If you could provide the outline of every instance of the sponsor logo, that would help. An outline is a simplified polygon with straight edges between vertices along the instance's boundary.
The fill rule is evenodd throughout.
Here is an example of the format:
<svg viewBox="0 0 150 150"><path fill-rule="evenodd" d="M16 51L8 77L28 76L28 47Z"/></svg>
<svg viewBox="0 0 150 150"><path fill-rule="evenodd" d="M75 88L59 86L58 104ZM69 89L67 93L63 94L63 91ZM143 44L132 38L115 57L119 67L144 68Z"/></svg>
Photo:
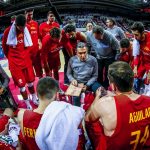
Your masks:
<svg viewBox="0 0 150 150"><path fill-rule="evenodd" d="M23 39L21 39L17 41L18 44L23 43Z"/></svg>

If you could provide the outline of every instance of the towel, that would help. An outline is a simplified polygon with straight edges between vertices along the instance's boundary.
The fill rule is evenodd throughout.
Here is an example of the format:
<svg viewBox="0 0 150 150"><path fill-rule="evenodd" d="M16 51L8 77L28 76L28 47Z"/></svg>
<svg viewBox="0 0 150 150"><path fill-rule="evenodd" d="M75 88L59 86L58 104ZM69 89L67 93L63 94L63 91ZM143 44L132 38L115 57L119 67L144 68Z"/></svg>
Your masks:
<svg viewBox="0 0 150 150"><path fill-rule="evenodd" d="M12 46L16 46L17 44L16 30L15 21L12 25L8 34L7 43L5 44ZM32 40L29 32L27 27L25 27L24 30L24 43L25 47L28 47L33 45L32 42Z"/></svg>
<svg viewBox="0 0 150 150"><path fill-rule="evenodd" d="M150 96L150 84L146 85L145 83L144 95L149 96Z"/></svg>
<svg viewBox="0 0 150 150"><path fill-rule="evenodd" d="M35 139L38 146L41 150L76 150L76 149L78 145L79 135L80 129L78 129L79 125L81 122L84 116L84 111L83 109L79 107L73 106L70 104L63 102L59 101L55 101L50 104L49 105L44 112L44 113L41 119L38 129L37 128Z"/></svg>
<svg viewBox="0 0 150 150"><path fill-rule="evenodd" d="M140 47L139 40L138 42L135 38L133 41L133 55L134 57L139 55L140 53Z"/></svg>

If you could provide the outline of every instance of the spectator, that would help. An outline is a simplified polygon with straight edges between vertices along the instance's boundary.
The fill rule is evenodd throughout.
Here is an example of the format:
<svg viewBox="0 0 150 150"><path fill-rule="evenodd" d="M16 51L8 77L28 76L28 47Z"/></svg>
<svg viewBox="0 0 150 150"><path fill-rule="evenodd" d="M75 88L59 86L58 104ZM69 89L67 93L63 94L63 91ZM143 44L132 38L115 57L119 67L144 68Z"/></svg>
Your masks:
<svg viewBox="0 0 150 150"><path fill-rule="evenodd" d="M86 28L86 32L91 32L93 28L93 27L92 23L87 23Z"/></svg>

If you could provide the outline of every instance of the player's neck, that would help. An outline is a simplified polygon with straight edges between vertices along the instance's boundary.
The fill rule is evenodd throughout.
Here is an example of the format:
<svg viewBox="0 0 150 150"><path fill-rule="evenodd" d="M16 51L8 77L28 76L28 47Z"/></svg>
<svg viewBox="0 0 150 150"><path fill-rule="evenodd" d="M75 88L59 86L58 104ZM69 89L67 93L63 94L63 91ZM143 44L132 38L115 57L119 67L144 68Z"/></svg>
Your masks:
<svg viewBox="0 0 150 150"><path fill-rule="evenodd" d="M49 21L48 19L47 24L52 24L53 22L54 21Z"/></svg>
<svg viewBox="0 0 150 150"><path fill-rule="evenodd" d="M27 20L27 23L29 23L33 20L31 19L32 20Z"/></svg>
<svg viewBox="0 0 150 150"><path fill-rule="evenodd" d="M130 96L130 95L134 93L133 91L125 92L116 91L116 95L121 95L121 94Z"/></svg>
<svg viewBox="0 0 150 150"><path fill-rule="evenodd" d="M145 32L142 36L141 41L144 41L146 37Z"/></svg>
<svg viewBox="0 0 150 150"><path fill-rule="evenodd" d="M116 95L122 95L120 94L125 95L131 100L134 101L138 99L141 95L137 94L132 91L126 92L118 92L120 91L116 92Z"/></svg>
<svg viewBox="0 0 150 150"><path fill-rule="evenodd" d="M113 29L114 26L111 26L108 28Z"/></svg>
<svg viewBox="0 0 150 150"><path fill-rule="evenodd" d="M39 103L39 105L35 110L34 108L34 112L36 112L40 114L43 114L46 108L53 100L48 100L44 101L40 101Z"/></svg>

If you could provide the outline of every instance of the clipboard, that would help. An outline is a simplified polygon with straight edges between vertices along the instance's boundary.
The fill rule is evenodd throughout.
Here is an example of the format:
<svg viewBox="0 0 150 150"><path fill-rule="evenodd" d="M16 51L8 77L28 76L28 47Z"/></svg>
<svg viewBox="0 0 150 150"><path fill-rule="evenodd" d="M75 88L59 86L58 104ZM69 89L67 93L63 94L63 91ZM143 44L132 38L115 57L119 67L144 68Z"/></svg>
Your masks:
<svg viewBox="0 0 150 150"><path fill-rule="evenodd" d="M65 95L74 96L80 96L82 89L81 87L77 87L71 84L70 84L68 88L65 93Z"/></svg>

